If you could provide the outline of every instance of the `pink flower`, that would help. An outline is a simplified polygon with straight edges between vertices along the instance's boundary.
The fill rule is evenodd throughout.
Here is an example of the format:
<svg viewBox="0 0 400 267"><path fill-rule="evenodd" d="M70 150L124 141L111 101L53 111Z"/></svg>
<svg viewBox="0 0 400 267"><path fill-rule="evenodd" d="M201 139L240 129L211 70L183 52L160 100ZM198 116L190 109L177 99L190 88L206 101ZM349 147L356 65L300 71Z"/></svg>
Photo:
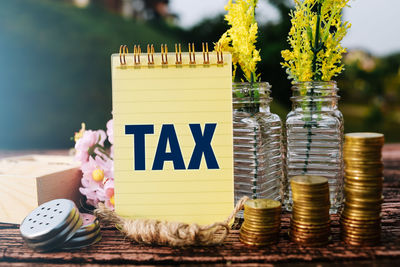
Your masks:
<svg viewBox="0 0 400 267"><path fill-rule="evenodd" d="M78 189L85 196L89 205L96 206L100 202L104 202L107 207L114 210L114 167L112 158L114 150L113 145L110 148L110 156L104 147L104 143L107 138L106 133L102 130L93 131L91 130L85 130L85 125L83 124L79 133L75 134L75 139L76 159L81 162L81 168L83 175L81 181L82 187ZM114 142L113 129L113 120L111 119L107 124L107 130L108 138L111 144Z"/></svg>
<svg viewBox="0 0 400 267"><path fill-rule="evenodd" d="M106 200L104 193L104 190L99 186L95 186L93 187L83 187L79 188L79 190L81 193L81 194L86 196L87 200L87 204L91 205L96 207L99 202L102 202Z"/></svg>
<svg viewBox="0 0 400 267"><path fill-rule="evenodd" d="M110 197L114 196L114 179L110 178L112 179L107 179L104 184L104 186L105 196L108 198L112 198Z"/></svg>
<svg viewBox="0 0 400 267"><path fill-rule="evenodd" d="M104 159L99 156L94 157L96 158L89 157L89 159L86 163L82 163L81 168L83 175L81 182L83 187L79 188L81 193L86 196L88 204L96 206L98 202L110 201L110 190L114 191L113 190L113 161L110 159L105 157ZM112 179L112 183L104 183L108 186L105 189L104 186L103 181L107 181Z"/></svg>
<svg viewBox="0 0 400 267"><path fill-rule="evenodd" d="M114 133L113 126L113 119L110 119L107 123L106 125L107 129L107 133L109 142L112 144L114 144L114 136L113 131Z"/></svg>
<svg viewBox="0 0 400 267"><path fill-rule="evenodd" d="M83 173L83 178L86 178L94 181L92 175L94 170L99 169L103 171L104 173L104 177L107 178L113 178L114 169L114 165L112 160L106 157L101 158L100 156L96 156L94 160L91 156L89 159L86 163L82 163L81 168L81 169ZM101 182L103 181L98 181Z"/></svg>
<svg viewBox="0 0 400 267"><path fill-rule="evenodd" d="M114 180L112 179L107 179L104 184L104 189L106 198L107 198L105 202L105 206L110 209L113 210L114 210Z"/></svg>
<svg viewBox="0 0 400 267"><path fill-rule="evenodd" d="M92 155L95 151L95 145L98 144L102 146L104 145L104 141L105 141L107 137L105 131L101 130L96 131L88 130L83 133L83 136L79 139L77 141L75 145L75 148L77 152L75 156L76 160L78 160L82 163L84 163L88 161L90 155Z"/></svg>

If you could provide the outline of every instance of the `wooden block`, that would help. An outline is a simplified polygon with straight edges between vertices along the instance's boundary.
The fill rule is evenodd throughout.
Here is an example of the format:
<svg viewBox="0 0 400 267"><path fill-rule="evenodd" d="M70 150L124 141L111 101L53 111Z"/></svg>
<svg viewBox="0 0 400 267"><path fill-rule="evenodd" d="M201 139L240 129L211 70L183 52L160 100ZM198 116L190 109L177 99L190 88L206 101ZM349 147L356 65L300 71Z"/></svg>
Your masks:
<svg viewBox="0 0 400 267"><path fill-rule="evenodd" d="M80 203L81 195L79 191L80 183L82 175L79 168L80 164L74 161L73 157L67 156L31 155L19 157L7 158L0 160L0 222L18 224L35 208L39 205L52 199L63 198L73 200L78 206Z"/></svg>

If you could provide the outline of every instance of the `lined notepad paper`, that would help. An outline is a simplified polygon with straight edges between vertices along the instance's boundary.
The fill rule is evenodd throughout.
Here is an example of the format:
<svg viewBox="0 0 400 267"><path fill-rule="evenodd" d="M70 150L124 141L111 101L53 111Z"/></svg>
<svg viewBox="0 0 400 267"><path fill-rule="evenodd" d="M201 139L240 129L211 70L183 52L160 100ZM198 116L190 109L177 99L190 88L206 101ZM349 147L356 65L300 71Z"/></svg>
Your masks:
<svg viewBox="0 0 400 267"><path fill-rule="evenodd" d="M224 54L224 64L218 65L216 55L210 52L210 65L203 65L202 61L194 65L189 65L189 54L182 53L183 65L177 66L173 63L162 67L160 54L154 54L154 66L143 64L139 67L133 65L133 55L127 54L127 65L121 65L119 54L112 55L113 113L114 121L115 207L118 214L125 217L138 218L149 218L181 222L206 224L226 219L232 210L234 201L233 192L233 146L232 127L231 58L230 54ZM187 169L196 144L189 124L200 125L201 133L205 134L206 124L216 124L211 143L211 147L219 168L209 169L203 153L199 169ZM185 169L175 169L172 159L163 161L163 170L153 170L153 167L163 125L174 129L184 162ZM126 125L146 125L153 128L153 133L144 134L145 162L145 170L135 170L135 158L134 147L140 145L134 143L134 135L126 133ZM164 152L169 154L171 140L169 139ZM196 59L202 59L202 53L196 53ZM147 56L143 56L142 62L146 62ZM175 52L168 57L175 58Z"/></svg>

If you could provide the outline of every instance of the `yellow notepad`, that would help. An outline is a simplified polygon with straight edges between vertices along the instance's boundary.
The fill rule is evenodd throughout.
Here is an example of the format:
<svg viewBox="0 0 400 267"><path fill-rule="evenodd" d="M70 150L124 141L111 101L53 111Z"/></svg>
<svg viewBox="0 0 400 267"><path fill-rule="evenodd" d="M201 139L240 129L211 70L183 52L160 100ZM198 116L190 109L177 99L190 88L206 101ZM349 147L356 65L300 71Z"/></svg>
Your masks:
<svg viewBox="0 0 400 267"><path fill-rule="evenodd" d="M205 224L224 220L232 210L234 201L233 190L233 155L231 54L223 54L223 63L216 53L210 53L206 56L202 53L181 53L182 62L176 53L152 54L112 54L113 111L114 123L115 208L118 214L125 217L158 219L163 220Z"/></svg>

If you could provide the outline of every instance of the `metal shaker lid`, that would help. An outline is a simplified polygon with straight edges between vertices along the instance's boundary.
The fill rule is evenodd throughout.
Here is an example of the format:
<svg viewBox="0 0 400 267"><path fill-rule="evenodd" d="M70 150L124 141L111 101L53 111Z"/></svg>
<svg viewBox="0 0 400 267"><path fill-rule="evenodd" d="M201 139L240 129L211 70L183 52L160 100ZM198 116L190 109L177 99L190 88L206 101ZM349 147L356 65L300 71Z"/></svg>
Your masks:
<svg viewBox="0 0 400 267"><path fill-rule="evenodd" d="M44 203L30 213L23 221L20 226L20 231L22 236L28 245L30 247L41 251L45 251L55 249L59 247L73 236L82 224L82 220L79 215L79 212L75 205L71 200L63 199L57 199Z"/></svg>
<svg viewBox="0 0 400 267"><path fill-rule="evenodd" d="M83 236L98 230L100 228L100 224L98 219L93 215L86 213L81 213L80 215L83 222L83 224L78 230L73 237Z"/></svg>
<svg viewBox="0 0 400 267"><path fill-rule="evenodd" d="M94 244L100 241L102 237L100 232L100 228L96 228L98 229L93 232L89 233L85 235L72 237L69 241L64 244L62 248L66 250L70 250L75 249L86 247Z"/></svg>

